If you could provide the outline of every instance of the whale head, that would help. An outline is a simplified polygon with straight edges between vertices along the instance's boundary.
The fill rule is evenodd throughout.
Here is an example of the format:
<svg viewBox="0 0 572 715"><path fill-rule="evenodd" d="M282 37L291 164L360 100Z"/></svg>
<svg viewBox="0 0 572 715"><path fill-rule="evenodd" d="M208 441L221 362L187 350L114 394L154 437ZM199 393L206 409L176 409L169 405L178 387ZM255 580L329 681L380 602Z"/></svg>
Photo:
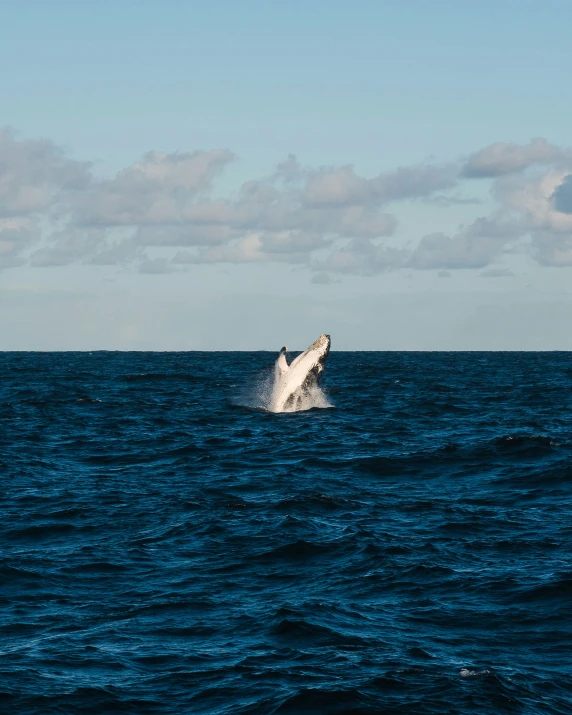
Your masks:
<svg viewBox="0 0 572 715"><path fill-rule="evenodd" d="M316 352L323 353L327 356L329 351L331 342L330 335L324 334L319 336L319 337L307 350L315 350Z"/></svg>
<svg viewBox="0 0 572 715"><path fill-rule="evenodd" d="M330 350L331 342L330 335L326 334L322 334L308 349L308 351L313 352L316 357L316 367L311 371L315 377L319 377L323 369Z"/></svg>

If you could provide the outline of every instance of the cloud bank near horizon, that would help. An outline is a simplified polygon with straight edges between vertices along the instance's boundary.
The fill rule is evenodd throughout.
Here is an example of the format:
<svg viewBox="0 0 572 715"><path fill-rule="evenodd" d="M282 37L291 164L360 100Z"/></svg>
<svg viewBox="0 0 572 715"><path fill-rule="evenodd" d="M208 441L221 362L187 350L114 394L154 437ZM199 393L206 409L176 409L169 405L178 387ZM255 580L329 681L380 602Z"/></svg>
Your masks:
<svg viewBox="0 0 572 715"><path fill-rule="evenodd" d="M313 270L315 283L329 283L331 274L375 275L391 269L439 270L488 269L484 276L510 275L510 271L493 266L507 253L528 253L540 266L572 266L572 152L537 138L524 145L497 142L457 161L399 167L370 178L359 176L352 166L304 167L293 154L277 166L271 175L245 181L233 197L220 198L216 192L216 181L236 157L229 149L170 153L151 151L110 178L96 178L91 163L74 160L50 140L20 139L11 129L1 129L0 134L0 269L25 265L44 267L83 264L128 266L147 274L168 273L194 264L287 263ZM477 182L487 182L494 209L449 235L438 230L419 236L404 235L394 212L404 202L430 202L444 212L452 205L479 202L470 195Z"/></svg>

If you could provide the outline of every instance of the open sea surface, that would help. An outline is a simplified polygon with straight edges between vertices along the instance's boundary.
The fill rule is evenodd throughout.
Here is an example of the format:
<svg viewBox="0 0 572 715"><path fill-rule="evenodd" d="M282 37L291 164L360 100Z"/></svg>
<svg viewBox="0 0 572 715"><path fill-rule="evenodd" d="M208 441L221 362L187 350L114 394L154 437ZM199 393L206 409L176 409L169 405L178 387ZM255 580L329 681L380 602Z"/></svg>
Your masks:
<svg viewBox="0 0 572 715"><path fill-rule="evenodd" d="M0 713L51 715L126 713L136 715L393 713L402 715L572 714L572 353L443 353L331 352L322 383L331 408L272 415L258 407L260 386L273 367L276 353L92 353L0 353Z"/></svg>

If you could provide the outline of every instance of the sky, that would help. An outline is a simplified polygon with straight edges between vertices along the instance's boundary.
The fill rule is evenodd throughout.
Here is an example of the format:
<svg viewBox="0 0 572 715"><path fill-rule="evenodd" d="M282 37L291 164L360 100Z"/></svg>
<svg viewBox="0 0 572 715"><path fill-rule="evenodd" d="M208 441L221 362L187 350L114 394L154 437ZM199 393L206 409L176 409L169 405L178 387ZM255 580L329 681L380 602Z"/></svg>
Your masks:
<svg viewBox="0 0 572 715"><path fill-rule="evenodd" d="M449 0L257 2L253 0L78 2L22 0L2 3L0 43L0 350L277 350L284 344L302 350L324 331L332 335L332 350L572 350L572 147L572 95L570 91L572 5L566 0L485 0L472 4Z"/></svg>

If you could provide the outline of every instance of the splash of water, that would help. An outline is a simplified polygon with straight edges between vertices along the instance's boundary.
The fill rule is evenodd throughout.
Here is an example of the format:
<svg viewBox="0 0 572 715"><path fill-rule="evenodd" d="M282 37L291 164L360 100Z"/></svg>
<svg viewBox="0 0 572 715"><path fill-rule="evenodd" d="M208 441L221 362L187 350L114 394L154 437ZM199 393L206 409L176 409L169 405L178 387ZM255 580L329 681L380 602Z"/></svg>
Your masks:
<svg viewBox="0 0 572 715"><path fill-rule="evenodd" d="M330 408L334 406L317 383L318 376L305 387L301 386L295 388L286 401L284 400L283 379L289 368L281 352L272 369L267 368L249 385L238 395L233 398L232 403L250 408L275 413L307 411L316 408ZM305 377L303 368L294 378L294 384Z"/></svg>
<svg viewBox="0 0 572 715"><path fill-rule="evenodd" d="M333 406L328 400L327 396L317 384L313 384L307 389L298 388L294 393L292 397L281 412L295 412L307 410L315 408L329 408Z"/></svg>
<svg viewBox="0 0 572 715"><path fill-rule="evenodd" d="M276 412L272 408L274 391L279 376L274 368L263 372L248 389L241 393L234 402L243 406L270 412ZM309 410L315 408L329 408L333 407L325 393L316 383L304 390L300 388L295 391L292 398L281 412L295 412Z"/></svg>
<svg viewBox="0 0 572 715"><path fill-rule="evenodd" d="M273 372L266 375L264 380L261 383L257 394L262 408L268 411L275 412L295 412L309 410L315 408L328 408L333 406L328 400L325 394L316 382L305 388L301 387L297 388L282 409L277 410L272 406L275 402L274 395L281 377L281 372L278 368L278 361L277 359Z"/></svg>

